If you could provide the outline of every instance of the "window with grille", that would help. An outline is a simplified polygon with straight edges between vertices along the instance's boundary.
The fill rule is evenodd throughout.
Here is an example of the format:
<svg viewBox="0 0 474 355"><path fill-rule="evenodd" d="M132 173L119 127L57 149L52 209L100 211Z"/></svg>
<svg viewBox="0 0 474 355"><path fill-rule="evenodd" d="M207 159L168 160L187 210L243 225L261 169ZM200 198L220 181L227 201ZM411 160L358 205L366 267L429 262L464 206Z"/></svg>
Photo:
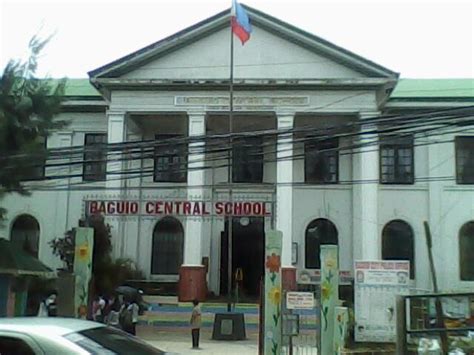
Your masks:
<svg viewBox="0 0 474 355"><path fill-rule="evenodd" d="M459 260L460 266L460 276L461 280L466 281L474 281L474 263L472 259L474 252L474 220L463 225L460 230L459 235L459 244L460 256Z"/></svg>
<svg viewBox="0 0 474 355"><path fill-rule="evenodd" d="M407 139L398 140L394 142L386 143L382 143L380 146L380 182L384 184L414 184L414 159L413 138L405 138Z"/></svg>
<svg viewBox="0 0 474 355"><path fill-rule="evenodd" d="M106 133L85 134L85 146L83 170L83 181L102 181L106 180L106 175L107 163L106 159L107 135Z"/></svg>
<svg viewBox="0 0 474 355"><path fill-rule="evenodd" d="M308 225L305 232L305 267L308 269L321 269L321 264L320 255L321 245L338 245L338 232L335 225L331 221L321 218L312 221Z"/></svg>
<svg viewBox="0 0 474 355"><path fill-rule="evenodd" d="M406 260L410 262L410 278L414 280L415 274L415 257L414 234L410 225L404 221L400 220L393 220L386 224L382 231L382 260Z"/></svg>
<svg viewBox="0 0 474 355"><path fill-rule="evenodd" d="M172 217L165 217L159 221L158 221L153 231L152 248L151 273L154 274L170 275L179 273L179 268L183 262L184 232L182 225L178 220Z"/></svg>
<svg viewBox="0 0 474 355"><path fill-rule="evenodd" d="M262 137L246 137L244 138L237 138L233 140L232 158L232 174L233 182L240 183L261 183L263 180L263 172L264 158L262 142Z"/></svg>
<svg viewBox="0 0 474 355"><path fill-rule="evenodd" d="M456 137L455 141L456 155L456 178L458 184L474 184L474 136L465 136L461 137Z"/></svg>
<svg viewBox="0 0 474 355"><path fill-rule="evenodd" d="M338 139L329 139L322 141L313 141L305 142L304 148L305 150L305 182L319 184L333 184L338 183L338 145L339 147Z"/></svg>
<svg viewBox="0 0 474 355"><path fill-rule="evenodd" d="M154 171L154 182L187 182L187 150L188 148L187 143L180 142L174 138L182 137L179 135L173 135L155 135L156 144L155 148Z"/></svg>
<svg viewBox="0 0 474 355"><path fill-rule="evenodd" d="M25 180L41 180L45 178L45 170L47 159L47 138L44 136L38 136L36 140L37 147L40 147L39 155L35 157L32 161L28 163L29 167L27 172L25 174Z"/></svg>

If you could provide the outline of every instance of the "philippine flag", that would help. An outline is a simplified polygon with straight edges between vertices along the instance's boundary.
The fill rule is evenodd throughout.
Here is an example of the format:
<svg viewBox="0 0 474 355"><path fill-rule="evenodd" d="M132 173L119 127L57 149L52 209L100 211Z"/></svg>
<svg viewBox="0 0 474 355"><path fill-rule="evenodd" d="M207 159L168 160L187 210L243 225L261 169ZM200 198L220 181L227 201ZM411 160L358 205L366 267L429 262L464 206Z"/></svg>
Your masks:
<svg viewBox="0 0 474 355"><path fill-rule="evenodd" d="M241 40L242 44L249 40L252 29L249 18L244 8L235 0L233 0L233 3L231 15L231 24L233 33Z"/></svg>

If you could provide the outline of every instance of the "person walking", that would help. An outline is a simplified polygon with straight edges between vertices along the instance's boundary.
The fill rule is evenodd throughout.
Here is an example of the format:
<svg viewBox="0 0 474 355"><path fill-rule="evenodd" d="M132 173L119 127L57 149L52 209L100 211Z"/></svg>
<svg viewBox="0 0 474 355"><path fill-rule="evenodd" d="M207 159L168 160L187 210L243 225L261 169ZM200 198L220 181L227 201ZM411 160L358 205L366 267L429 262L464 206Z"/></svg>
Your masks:
<svg viewBox="0 0 474 355"><path fill-rule="evenodd" d="M199 305L199 301L196 299L194 300L193 301L193 308L190 321L191 326L192 340L192 349L199 349L199 340L201 324L201 309Z"/></svg>
<svg viewBox="0 0 474 355"><path fill-rule="evenodd" d="M105 312L106 302L103 297L99 295L100 296L96 296L95 300L93 302L93 320L96 322L104 323L104 314Z"/></svg>
<svg viewBox="0 0 474 355"><path fill-rule="evenodd" d="M119 315L119 322L122 329L129 334L136 335L136 325L138 321L139 306L135 300L127 300L122 306Z"/></svg>

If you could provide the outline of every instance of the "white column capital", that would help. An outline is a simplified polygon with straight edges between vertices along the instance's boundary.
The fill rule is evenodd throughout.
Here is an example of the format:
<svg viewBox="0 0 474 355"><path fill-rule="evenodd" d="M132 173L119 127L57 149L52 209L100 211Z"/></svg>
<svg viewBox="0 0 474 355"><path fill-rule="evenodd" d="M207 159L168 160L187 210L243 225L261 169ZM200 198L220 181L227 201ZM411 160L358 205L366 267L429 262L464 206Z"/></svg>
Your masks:
<svg viewBox="0 0 474 355"><path fill-rule="evenodd" d="M124 120L127 114L127 112L126 111L108 110L106 112L106 116L107 116L109 120Z"/></svg>
<svg viewBox="0 0 474 355"><path fill-rule="evenodd" d="M205 133L205 125L206 113L204 112L192 112L188 113L188 132L189 136L195 136L204 135Z"/></svg>
<svg viewBox="0 0 474 355"><path fill-rule="evenodd" d="M293 127L294 123L295 114L293 111L292 113L286 112L277 112L277 125L278 129L291 128Z"/></svg>

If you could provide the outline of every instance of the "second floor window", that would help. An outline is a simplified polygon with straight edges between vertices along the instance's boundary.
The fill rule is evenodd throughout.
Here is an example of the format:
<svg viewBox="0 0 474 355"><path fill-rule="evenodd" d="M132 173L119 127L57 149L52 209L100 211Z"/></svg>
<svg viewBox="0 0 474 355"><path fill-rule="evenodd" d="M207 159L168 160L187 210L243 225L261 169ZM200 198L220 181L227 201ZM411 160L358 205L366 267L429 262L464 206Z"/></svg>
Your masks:
<svg viewBox="0 0 474 355"><path fill-rule="evenodd" d="M169 134L165 135L155 135L156 145L155 149L154 170L154 182L187 182L187 144L178 142L175 138L181 137L179 135Z"/></svg>
<svg viewBox="0 0 474 355"><path fill-rule="evenodd" d="M232 181L238 183L261 183L263 180L263 167L264 157L261 137L246 137L244 138L237 138L233 140L232 158Z"/></svg>
<svg viewBox="0 0 474 355"><path fill-rule="evenodd" d="M474 184L474 136L464 136L460 137L456 137L455 141L456 155L456 179L458 184Z"/></svg>
<svg viewBox="0 0 474 355"><path fill-rule="evenodd" d="M309 141L304 143L305 157L305 182L319 184L332 184L338 182L338 139L328 139L323 141Z"/></svg>
<svg viewBox="0 0 474 355"><path fill-rule="evenodd" d="M382 142L380 146L380 182L383 184L414 184L414 159L413 138L405 138L392 141L386 143Z"/></svg>
<svg viewBox="0 0 474 355"><path fill-rule="evenodd" d="M41 148L40 155L28 164L28 168L25 174L25 180L41 180L45 178L45 170L47 159L47 138L43 136L38 136L36 140L36 145L37 143L38 148Z"/></svg>
<svg viewBox="0 0 474 355"><path fill-rule="evenodd" d="M106 174L107 164L106 159L107 133L103 133L85 134L85 146L83 170L83 181L102 181L106 180Z"/></svg>

